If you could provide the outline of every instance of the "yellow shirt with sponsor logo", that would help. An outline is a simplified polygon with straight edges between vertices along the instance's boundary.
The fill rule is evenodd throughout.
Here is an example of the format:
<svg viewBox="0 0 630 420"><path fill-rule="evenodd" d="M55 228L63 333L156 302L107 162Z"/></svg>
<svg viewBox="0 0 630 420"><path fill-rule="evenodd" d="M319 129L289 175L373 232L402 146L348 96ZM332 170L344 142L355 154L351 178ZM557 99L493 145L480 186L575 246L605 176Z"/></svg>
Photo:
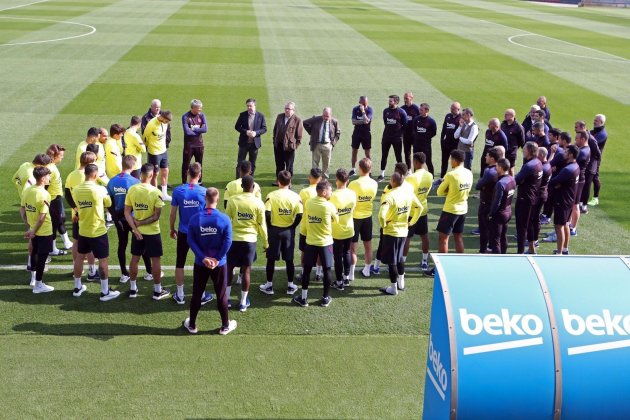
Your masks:
<svg viewBox="0 0 630 420"><path fill-rule="evenodd" d="M468 210L468 205L467 201L473 182L473 175L471 171L467 169L462 164L446 173L442 182L438 188L437 193L438 196L447 196L443 207L443 211L453 214L460 215L466 214Z"/></svg>
<svg viewBox="0 0 630 420"><path fill-rule="evenodd" d="M372 216L373 212L373 202L376 196L378 188L378 183L368 175L364 175L354 180L349 183L348 188L356 193L357 203L352 216L357 219L364 219Z"/></svg>
<svg viewBox="0 0 630 420"><path fill-rule="evenodd" d="M77 169L73 171L66 177L65 186L70 192L72 194L73 189L78 185L84 182L85 176L84 169ZM77 213L73 207L72 212L73 217L77 215Z"/></svg>
<svg viewBox="0 0 630 420"><path fill-rule="evenodd" d="M23 193L26 188L31 186L35 184L35 180L33 176L33 172L35 165L30 162L26 162L21 165L13 176L12 180L16 188L18 193L21 201Z"/></svg>
<svg viewBox="0 0 630 420"><path fill-rule="evenodd" d="M243 193L242 182L242 178L238 178L238 179L231 181L226 185L224 193L224 200L226 201L235 196ZM254 182L254 189L253 193L257 198L262 200L262 196L261 189L258 183Z"/></svg>
<svg viewBox="0 0 630 420"><path fill-rule="evenodd" d="M336 207L329 201L322 197L317 196L308 200L305 205L303 218L303 222L305 221L307 226L306 241L307 245L320 246L327 246L333 244L333 238L332 234L333 224L338 223L339 219Z"/></svg>
<svg viewBox="0 0 630 420"><path fill-rule="evenodd" d="M261 239L264 247L268 248L268 236L265 218L265 206L261 200L252 193L242 193L234 196L228 200L226 212L232 223L232 240L254 243Z"/></svg>
<svg viewBox="0 0 630 420"><path fill-rule="evenodd" d="M22 195L21 205L25 210L28 224L32 228L35 226L41 214L46 214L44 221L40 228L35 232L36 236L51 236L53 233L52 224L49 209L51 198L49 192L42 186L34 185L25 189Z"/></svg>
<svg viewBox="0 0 630 420"><path fill-rule="evenodd" d="M294 222L297 215L303 213L303 205L300 196L293 191L287 188L283 188L272 191L268 194L265 201L265 210L271 212L271 223L273 226L283 228L291 226Z"/></svg>
<svg viewBox="0 0 630 420"><path fill-rule="evenodd" d="M166 135L168 127L168 124L162 123L155 117L147 123L143 133L143 139L149 154L158 155L165 153L167 151L166 142Z"/></svg>
<svg viewBox="0 0 630 420"><path fill-rule="evenodd" d="M125 145L125 155L133 155L136 159L136 163L133 170L139 170L142 165L142 154L147 152L146 147L140 136L133 129L127 129L124 135Z"/></svg>
<svg viewBox="0 0 630 420"><path fill-rule="evenodd" d="M422 205L416 196L410 193L409 187L402 186L390 189L381 199L381 206L379 212L379 222L384 234L395 237L406 237L408 234L408 227L415 224L419 218L423 209Z"/></svg>
<svg viewBox="0 0 630 420"><path fill-rule="evenodd" d="M107 177L111 179L122 172L122 153L117 140L109 137L105 144L105 163L106 173Z"/></svg>
<svg viewBox="0 0 630 420"><path fill-rule="evenodd" d="M58 168L55 163L51 163L46 167L51 171L50 182L48 188L48 192L50 193L52 201L59 196L63 195L63 189L61 175Z"/></svg>
<svg viewBox="0 0 630 420"><path fill-rule="evenodd" d="M422 211L421 216L427 215L428 209L427 196L432 186L433 180L433 175L428 171L423 168L417 170L412 174L406 177L405 180L407 182L413 187L414 192L416 196L419 200L423 207Z"/></svg>
<svg viewBox="0 0 630 420"><path fill-rule="evenodd" d="M125 206L130 206L133 211L133 215L136 220L141 221L151 217L154 213L156 208L160 208L164 207L164 203L162 199L162 193L158 188L146 183L140 183L130 187L125 198ZM160 230L159 219L149 224L143 225L138 227L138 231L142 234L153 235L160 234Z"/></svg>
<svg viewBox="0 0 630 420"><path fill-rule="evenodd" d="M97 142L96 145L98 145L97 159L94 163L99 167L99 176L105 175L105 150L103 144ZM75 160L75 169L80 168L80 157L86 150L88 143L84 140L78 145Z"/></svg>
<svg viewBox="0 0 630 420"><path fill-rule="evenodd" d="M80 184L72 188L71 192L78 209L79 225L79 235L86 237L93 238L101 236L107 233L105 214L105 207L110 207L112 202L106 188L92 181L85 181Z"/></svg>
<svg viewBox="0 0 630 420"><path fill-rule="evenodd" d="M339 220L338 223L334 223L332 226L332 233L333 239L340 240L350 238L354 236L354 230L353 213L357 203L357 197L355 192L347 188L334 190L331 196L330 201L336 208Z"/></svg>
<svg viewBox="0 0 630 420"><path fill-rule="evenodd" d="M310 199L317 196L316 188L316 184L312 184L307 187L302 189L299 193L300 198L305 209L306 204L308 201ZM304 214L300 225L299 234L306 236L307 234L307 224Z"/></svg>

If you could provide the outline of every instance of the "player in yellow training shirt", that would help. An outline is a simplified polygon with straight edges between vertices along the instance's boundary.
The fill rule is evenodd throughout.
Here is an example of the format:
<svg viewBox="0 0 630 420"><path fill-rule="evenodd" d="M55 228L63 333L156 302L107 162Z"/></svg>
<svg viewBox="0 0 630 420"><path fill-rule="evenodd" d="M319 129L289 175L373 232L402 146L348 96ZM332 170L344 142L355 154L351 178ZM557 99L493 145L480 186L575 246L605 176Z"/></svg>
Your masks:
<svg viewBox="0 0 630 420"><path fill-rule="evenodd" d="M167 145L167 134L172 117L172 113L167 110L160 110L158 115L147 123L143 133L143 140L146 146L148 155L147 162L154 165L155 176L152 178L151 185L157 186L157 174L160 173L161 185L162 199L169 202L171 199L167 192L169 169Z"/></svg>
<svg viewBox="0 0 630 420"><path fill-rule="evenodd" d="M312 168L309 173L308 179L309 181L309 186L299 191L299 196L304 207L310 198L317 197L316 186L322 179L322 172L320 168ZM296 280L301 281L304 270L304 252L306 245L307 225L309 224L305 221L303 216L300 224L299 233L299 240L298 247L301 252L301 263L302 273L296 274ZM322 281L322 269L321 264L317 263L315 277L316 281Z"/></svg>
<svg viewBox="0 0 630 420"><path fill-rule="evenodd" d="M333 299L329 296L331 270L333 257L332 246L333 242L332 231L332 225L339 222L336 208L329 200L332 194L330 182L324 180L319 182L316 187L317 196L308 200L305 205L303 217L303 223L307 224L306 246L304 252L304 273L302 279L302 287L301 296L294 296L293 302L303 307L308 306L307 297L311 270L319 259L323 267L323 295L320 305L327 308Z"/></svg>
<svg viewBox="0 0 630 420"><path fill-rule="evenodd" d="M277 178L278 189L269 193L265 201L265 216L268 228L269 240L269 246L266 252L267 259L266 272L266 283L260 285L260 289L264 294L273 295L273 278L275 270L275 262L281 258L285 261L288 282L287 295L293 295L298 289L294 282L295 267L294 265L295 229L301 221L303 212L303 206L300 196L290 189L291 181L291 173L285 169L278 173Z"/></svg>
<svg viewBox="0 0 630 420"><path fill-rule="evenodd" d="M364 256L365 264L361 272L364 277L369 277L371 273L370 268L372 262L373 212L373 202L376 197L378 187L378 183L370 177L372 162L368 157L359 160L359 177L349 183L348 188L356 193L357 199L357 204L353 213L354 231L355 233L351 245L351 257L350 280L354 280L354 270L358 260L357 253L357 244L360 238L364 246Z"/></svg>
<svg viewBox="0 0 630 420"><path fill-rule="evenodd" d="M444 253L448 252L448 240L451 233L453 233L455 241L456 252L463 253L464 249L463 233L465 218L468 208L467 200L472 187L473 179L472 172L464 167L464 153L458 150L454 150L450 155L450 159L452 170L447 173L438 188L437 195L446 197L442 212L437 227L439 234L438 252Z"/></svg>
<svg viewBox="0 0 630 420"><path fill-rule="evenodd" d="M141 125L141 117L132 115L129 128L124 132L124 142L125 146L124 153L126 155L131 155L136 158L136 162L131 174L134 178L140 179L140 169L142 165L142 154L147 152L146 146L142 140L141 136L137 132Z"/></svg>
<svg viewBox="0 0 630 420"><path fill-rule="evenodd" d="M251 267L256 258L256 241L261 240L264 249L268 249L268 236L265 218L265 208L263 202L254 195L254 179L248 175L242 178L242 185L243 193L233 196L228 202L226 213L232 223L232 243L227 255L228 273L228 284L226 292L229 302L234 268L239 267L241 274L241 286L242 290L239 308L239 312L245 312L250 305L250 300L248 296L251 278Z"/></svg>
<svg viewBox="0 0 630 420"><path fill-rule="evenodd" d="M404 290L404 266L403 251L405 242L408 235L409 227L416 224L423 209L422 205L415 194L410 194L407 188L402 187L404 176L397 171L391 176L390 184L392 188L386 195L381 198L381 206L379 212L379 223L383 230L382 245L382 262L388 265L391 286L380 288L381 292L391 295L397 295L398 290Z"/></svg>
<svg viewBox="0 0 630 420"><path fill-rule="evenodd" d="M160 300L170 297L170 290L161 287L161 258L163 251L160 229L159 220L164 203L161 192L151 184L155 171L154 164L146 163L141 166L141 183L131 186L126 193L124 214L132 233L131 251L132 255L129 268L130 278L130 288L128 296L136 299L138 291L137 284L138 264L141 256L145 255L150 258L154 285L153 300Z"/></svg>
<svg viewBox="0 0 630 420"><path fill-rule="evenodd" d="M19 197L20 202L25 188L35 185L35 180L33 176L33 171L36 166L48 166L51 162L50 156L44 153L35 155L35 156L32 162L25 162L21 165L13 176L12 181L16 187Z"/></svg>
<svg viewBox="0 0 630 420"><path fill-rule="evenodd" d="M85 168L85 181L72 189L72 196L78 213L79 227L79 235L77 243L77 257L74 261L74 275L75 287L73 291L73 296L78 297L88 288L80 282L83 269L83 259L91 252L99 261L101 287L100 300L107 301L117 298L120 292L109 289L108 278L108 266L109 246L105 216L104 207L111 207L112 201L106 188L97 184L98 172L98 166L94 164L88 164Z"/></svg>
<svg viewBox="0 0 630 420"><path fill-rule="evenodd" d="M50 184L47 191L51 194L50 213L53 226L53 248L51 256L66 255L67 251L58 249L56 245L56 236L58 232L61 236L66 250L71 250L73 244L69 237L65 224L66 220L63 199L63 188L61 175L57 166L64 159L65 153L65 148L58 144L53 144L48 147L47 152L52 161L48 166L51 172Z"/></svg>
<svg viewBox="0 0 630 420"><path fill-rule="evenodd" d="M86 139L80 143L77 147L75 158L75 169L78 169L80 166L80 158L81 154L87 151L87 146L90 144L94 144L98 146L98 150L95 152L97 156L97 161L104 160L104 149L98 141L99 137L99 129L95 127L90 127L87 132Z"/></svg>
<svg viewBox="0 0 630 420"><path fill-rule="evenodd" d="M22 196L20 211L21 216L27 228L24 238L31 240L30 247L31 285L35 294L50 292L54 290L54 288L43 283L43 275L48 254L52 251L53 233L52 224L49 212L49 206L51 198L45 187L50 181L51 172L47 167L39 166L33 169L33 176L35 180L35 184L25 190Z"/></svg>
<svg viewBox="0 0 630 420"><path fill-rule="evenodd" d="M105 152L105 160L106 174L109 179L113 178L122 172L122 149L120 146L122 136L125 131L124 127L118 124L113 124L110 128L110 135L104 146Z"/></svg>
<svg viewBox="0 0 630 420"><path fill-rule="evenodd" d="M414 172L410 175L406 177L406 182L410 184L413 188L414 193L421 203L423 208L420 218L416 224L409 229L409 234L406 241L403 253L405 261L411 244L411 238L415 235L421 236L422 250L422 260L419 268L424 271L428 269L429 244L428 229L428 209L427 196L432 187L433 181L433 175L429 171L425 169L426 155L422 152L418 152L413 154L413 162Z"/></svg>
<svg viewBox="0 0 630 420"><path fill-rule="evenodd" d="M252 170L251 162L247 161L243 161L239 163L239 171L240 177L228 183L225 188L224 195L224 208L227 208L227 204L229 199L239 194L243 193L242 182L242 178L246 176L251 176L251 168ZM253 191L254 195L258 198L262 200L262 196L261 189L258 183L254 182Z"/></svg>
<svg viewBox="0 0 630 420"><path fill-rule="evenodd" d="M331 195L330 201L336 208L339 219L338 223L332 224L333 248L333 252L336 281L333 286L337 289L341 290L350 285L351 258L350 249L351 243L354 236L354 230L353 213L357 203L357 197L355 192L347 188L349 175L345 169L338 169L336 172L336 185L337 189Z"/></svg>

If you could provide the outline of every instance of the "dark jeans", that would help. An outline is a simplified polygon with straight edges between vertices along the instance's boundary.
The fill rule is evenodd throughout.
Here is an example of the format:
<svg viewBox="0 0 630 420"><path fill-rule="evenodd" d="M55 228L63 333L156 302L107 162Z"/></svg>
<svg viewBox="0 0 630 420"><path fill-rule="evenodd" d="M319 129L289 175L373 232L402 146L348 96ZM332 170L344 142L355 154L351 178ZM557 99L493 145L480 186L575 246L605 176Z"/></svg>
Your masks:
<svg viewBox="0 0 630 420"><path fill-rule="evenodd" d="M517 199L515 210L516 223L517 243L517 254L522 254L524 251L524 246L526 238L532 210L532 206L527 200L521 199Z"/></svg>
<svg viewBox="0 0 630 420"><path fill-rule="evenodd" d="M496 217L488 223L489 229L489 246L493 254L506 254L508 244L507 239L507 235L508 223L510 219L505 220L500 217Z"/></svg>
<svg viewBox="0 0 630 420"><path fill-rule="evenodd" d="M53 226L53 234L55 239L58 231L62 235L67 232L65 225L66 218L65 213L62 196L58 196L50 202L50 211L49 209L52 224Z"/></svg>
<svg viewBox="0 0 630 420"><path fill-rule="evenodd" d="M193 291L190 304L190 327L194 328L196 325L196 319L201 306L201 299L210 278L212 279L217 302L217 309L220 315L222 323L222 327L228 327L229 323L229 319L227 303L228 297L226 293L227 283L227 265L220 266L213 269L198 265L195 262L193 270Z"/></svg>
<svg viewBox="0 0 630 420"><path fill-rule="evenodd" d="M336 279L338 281L343 281L343 275L349 275L350 271L351 261L350 245L351 245L352 238L348 238L343 240L333 240L333 246L334 264Z"/></svg>
<svg viewBox="0 0 630 420"><path fill-rule="evenodd" d="M467 151L469 152L465 152L464 167L467 169L472 170L472 163L474 156L474 151Z"/></svg>
<svg viewBox="0 0 630 420"><path fill-rule="evenodd" d="M402 150L403 144L401 138L391 139L383 138L382 143L382 149L381 170L385 170L389 153L389 149L393 147L397 163L402 161Z"/></svg>
<svg viewBox="0 0 630 420"><path fill-rule="evenodd" d="M194 147L190 147L184 144L182 163L182 170L181 174L182 184L186 183L187 179L188 169L193 157L197 163L202 164L204 152L204 146ZM202 181L201 177L199 181L200 182Z"/></svg>
<svg viewBox="0 0 630 420"><path fill-rule="evenodd" d="M249 160L251 164L252 168L251 176L254 176L255 172L257 155L258 153L258 149L253 143L243 147L239 146L237 160L236 174L236 178L239 178L240 176L238 165L245 160ZM246 159L247 155L249 157Z"/></svg>
<svg viewBox="0 0 630 420"><path fill-rule="evenodd" d="M480 245L479 249L480 253L485 253L487 248L489 247L489 227L488 219L490 208L490 203L486 203L480 202L478 209L478 225L480 234L479 235L479 241Z"/></svg>
<svg viewBox="0 0 630 420"><path fill-rule="evenodd" d="M280 171L285 170L289 171L293 177L293 167L295 155L295 150L284 151L282 146L278 147L274 147L274 154L276 169L276 177Z"/></svg>
<svg viewBox="0 0 630 420"><path fill-rule="evenodd" d="M405 131L403 134L403 144L404 156L404 160L408 168L412 169L412 147L414 148L413 152L416 152L414 145L413 138L413 132L409 133Z"/></svg>
<svg viewBox="0 0 630 420"><path fill-rule="evenodd" d="M414 154L418 152L423 152L426 156L426 163L428 171L433 175L434 173L434 167L432 161L432 146L430 142L426 142L419 144L414 144L414 148L413 150ZM409 167L413 172L413 167Z"/></svg>

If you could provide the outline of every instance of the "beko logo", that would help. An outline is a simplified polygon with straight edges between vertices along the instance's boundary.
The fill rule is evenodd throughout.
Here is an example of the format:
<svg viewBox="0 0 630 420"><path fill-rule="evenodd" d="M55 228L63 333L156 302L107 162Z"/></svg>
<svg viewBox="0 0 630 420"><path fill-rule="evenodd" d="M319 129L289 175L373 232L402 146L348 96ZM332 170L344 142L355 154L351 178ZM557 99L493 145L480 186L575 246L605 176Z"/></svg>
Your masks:
<svg viewBox="0 0 630 420"><path fill-rule="evenodd" d="M630 314L613 314L609 309L603 309L600 313L583 316L570 313L569 309L561 309L562 324L565 330L569 335L576 336L581 336L588 335L605 338L615 338L614 341L603 342L566 348L568 355L576 355L630 347L630 339L626 338L630 335ZM621 337L625 338L620 340Z"/></svg>
<svg viewBox="0 0 630 420"><path fill-rule="evenodd" d="M436 390L442 399L445 400L445 394L448 384L448 378L447 373L441 361L441 354L434 345L432 339L432 334L430 338L428 354L430 364L427 368L427 373Z"/></svg>

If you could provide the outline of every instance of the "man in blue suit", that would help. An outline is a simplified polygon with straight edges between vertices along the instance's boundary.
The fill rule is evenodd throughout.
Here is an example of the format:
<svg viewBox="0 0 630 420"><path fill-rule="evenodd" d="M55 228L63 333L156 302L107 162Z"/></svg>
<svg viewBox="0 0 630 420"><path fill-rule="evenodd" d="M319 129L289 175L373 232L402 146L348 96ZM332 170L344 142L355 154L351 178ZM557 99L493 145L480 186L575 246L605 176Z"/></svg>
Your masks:
<svg viewBox="0 0 630 420"><path fill-rule="evenodd" d="M240 134L238 142L239 147L237 160L236 173L236 178L240 177L238 169L240 162L248 159L252 165L252 171L251 175L254 176L256 167L256 162L258 150L261 146L261 140L260 136L266 133L267 129L264 115L256 110L256 100L250 97L246 102L247 110L241 113L236 121L235 128ZM250 157L246 158L247 154Z"/></svg>

